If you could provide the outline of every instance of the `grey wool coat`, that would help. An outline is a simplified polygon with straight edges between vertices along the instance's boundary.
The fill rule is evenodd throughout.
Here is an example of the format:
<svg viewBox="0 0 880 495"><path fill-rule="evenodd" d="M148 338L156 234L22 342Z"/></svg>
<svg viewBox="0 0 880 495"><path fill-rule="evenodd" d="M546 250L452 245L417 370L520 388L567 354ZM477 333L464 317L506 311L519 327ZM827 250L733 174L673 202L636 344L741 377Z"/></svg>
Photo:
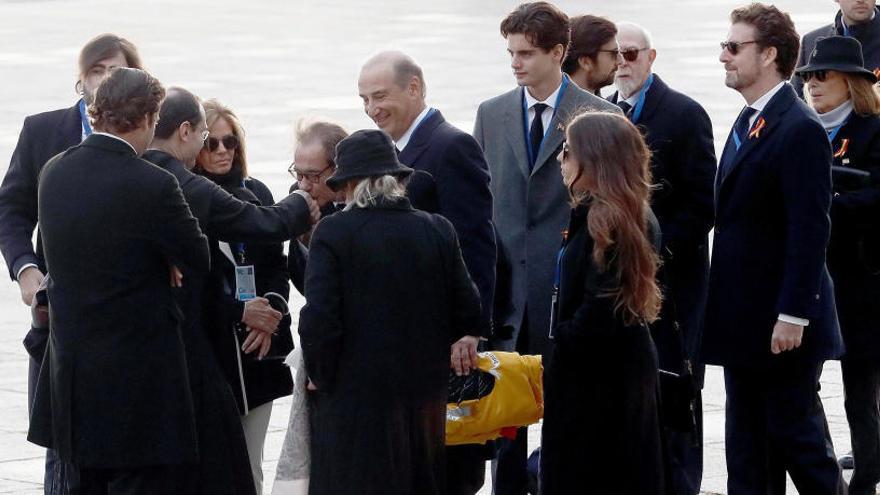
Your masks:
<svg viewBox="0 0 880 495"><path fill-rule="evenodd" d="M583 111L607 111L621 113L617 106L578 88L570 81L547 130L534 167L530 173L523 112L524 87L520 87L486 101L479 106L473 135L483 149L491 177L490 185L494 200L493 217L499 236L499 249L504 249L511 265L512 310L503 325L514 329L512 337L494 342L496 347L505 350L514 350L525 315L528 341L526 352L545 355L550 348L548 335L555 262L562 238L561 232L566 227L571 209L568 192L563 183L557 156L564 140L564 124Z"/></svg>

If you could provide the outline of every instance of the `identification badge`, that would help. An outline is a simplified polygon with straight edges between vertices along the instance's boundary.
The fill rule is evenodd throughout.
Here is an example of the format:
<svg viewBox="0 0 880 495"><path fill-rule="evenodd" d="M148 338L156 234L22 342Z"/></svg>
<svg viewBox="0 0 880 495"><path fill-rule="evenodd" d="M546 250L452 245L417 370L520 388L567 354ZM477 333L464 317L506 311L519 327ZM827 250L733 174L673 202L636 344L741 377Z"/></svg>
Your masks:
<svg viewBox="0 0 880 495"><path fill-rule="evenodd" d="M245 301L253 299L257 297L255 283L254 268L252 264L247 266L235 266L236 292L236 298L240 301Z"/></svg>

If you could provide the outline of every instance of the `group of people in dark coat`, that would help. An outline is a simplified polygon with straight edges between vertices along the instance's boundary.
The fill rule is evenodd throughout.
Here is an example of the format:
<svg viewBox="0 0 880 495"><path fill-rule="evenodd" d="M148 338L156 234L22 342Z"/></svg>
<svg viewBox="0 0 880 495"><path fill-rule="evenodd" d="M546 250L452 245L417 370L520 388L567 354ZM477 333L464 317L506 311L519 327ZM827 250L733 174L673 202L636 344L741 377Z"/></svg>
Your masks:
<svg viewBox="0 0 880 495"><path fill-rule="evenodd" d="M658 54L646 29L593 16L568 17L547 1L521 4L501 22L518 88L480 104L472 137L452 126L427 103L423 70L403 52L382 52L365 62L356 85L366 113L381 130L351 133L330 122L311 122L298 128L291 194L277 204L266 186L248 174L243 131L236 115L217 100L202 101L182 88L165 89L143 70L134 45L114 35L97 36L80 53L80 101L74 108L28 117L0 192L0 247L28 305L43 286L49 298L50 330L36 324L24 342L31 356L29 439L47 447L46 493L261 493L262 451L273 399L291 394L294 382L282 359L294 348L286 300L290 281L307 297L299 321L311 430L311 493L475 494L484 484L486 460L493 457L494 494L523 494L530 489L526 428L493 444L444 447L445 406L448 371L466 375L476 364L478 349L495 349L542 355L545 360L545 416L537 477L540 493L698 493L702 474L702 364L724 365L729 493L782 493L787 472L802 493L846 493L817 390L824 360L841 358L855 469L848 493L872 493L880 478L880 366L871 309L880 301L880 192L880 98L876 89L880 36L874 1L842 0L835 24L806 35L802 44L787 13L758 3L732 11L728 39L721 44L726 83L746 99L716 167L711 122L699 103L669 87L651 68ZM668 385L670 375L689 392L681 405ZM617 90L605 100L596 95L613 81ZM37 249L29 240L40 216ZM715 228L710 268L708 233Z"/></svg>

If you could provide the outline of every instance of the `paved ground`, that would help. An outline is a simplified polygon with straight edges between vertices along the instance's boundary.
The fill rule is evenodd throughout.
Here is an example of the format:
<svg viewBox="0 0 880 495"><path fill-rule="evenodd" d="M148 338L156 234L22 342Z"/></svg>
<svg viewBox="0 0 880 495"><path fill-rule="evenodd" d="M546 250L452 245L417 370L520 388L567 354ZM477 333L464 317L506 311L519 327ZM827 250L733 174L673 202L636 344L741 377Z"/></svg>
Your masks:
<svg viewBox="0 0 880 495"><path fill-rule="evenodd" d="M237 109L247 129L251 172L268 184L277 196L290 186L286 171L290 159L292 122L305 115L323 115L337 120L352 129L372 126L363 114L355 87L358 68L366 57L383 48L399 48L413 55L424 65L430 103L441 109L449 120L465 129L471 129L477 103L513 87L504 46L497 25L518 0L467 1L389 0L369 4L352 0L235 2L231 0L125 2L102 0L0 0L0 91L5 101L0 107L0 174L4 174L25 114L73 105L76 55L80 45L97 33L113 30L137 42L148 68L167 84L183 85L203 97L218 97ZM743 100L723 86L717 44L726 37L728 12L741 0L685 0L671 3L665 0L562 0L557 3L569 13L596 13L641 23L651 29L659 55L654 69L670 84L704 104L715 124L716 148L720 146ZM42 450L25 441L27 357L20 343L29 318L13 283L0 280L0 493L41 494ZM712 493L725 493L723 422L724 391L720 371L709 369L705 394L706 446L704 489ZM850 448L837 363L830 363L824 376L822 394L838 453ZM806 31L830 20L837 6L831 1L778 0L778 7L791 11L800 30ZM287 419L289 400L276 402L266 449L265 471L269 490ZM530 437L535 444L539 437L536 425Z"/></svg>

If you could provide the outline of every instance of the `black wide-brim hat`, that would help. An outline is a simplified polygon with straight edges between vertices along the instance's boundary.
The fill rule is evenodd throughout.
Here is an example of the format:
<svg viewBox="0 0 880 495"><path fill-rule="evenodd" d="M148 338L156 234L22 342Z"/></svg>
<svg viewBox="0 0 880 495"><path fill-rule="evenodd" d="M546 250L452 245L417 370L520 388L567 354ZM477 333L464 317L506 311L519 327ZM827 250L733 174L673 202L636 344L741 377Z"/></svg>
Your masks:
<svg viewBox="0 0 880 495"><path fill-rule="evenodd" d="M860 75L864 77L873 83L877 82L878 78L873 72L865 68L861 43L854 38L843 36L831 36L818 39L806 65L796 69L796 73L801 74L811 72L829 70Z"/></svg>
<svg viewBox="0 0 880 495"><path fill-rule="evenodd" d="M326 181L327 186L334 191L338 191L345 183L352 179L390 175L400 178L408 176L413 172L412 168L406 166L399 162L394 144L389 135L382 130L358 130L337 144L335 160L336 170Z"/></svg>

